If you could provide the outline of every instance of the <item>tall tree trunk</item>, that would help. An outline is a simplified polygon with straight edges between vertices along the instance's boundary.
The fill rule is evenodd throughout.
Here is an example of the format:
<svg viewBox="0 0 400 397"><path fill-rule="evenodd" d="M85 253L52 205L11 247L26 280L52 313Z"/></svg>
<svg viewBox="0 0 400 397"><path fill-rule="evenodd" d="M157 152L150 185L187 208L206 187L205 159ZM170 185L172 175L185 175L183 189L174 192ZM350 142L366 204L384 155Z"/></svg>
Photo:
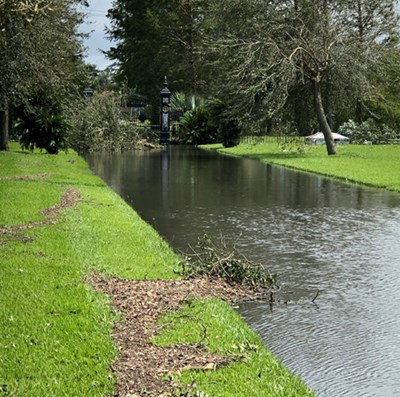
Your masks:
<svg viewBox="0 0 400 397"><path fill-rule="evenodd" d="M0 151L8 151L9 149L8 141L9 139L9 114L7 105L5 100L2 110L1 108L0 111Z"/></svg>
<svg viewBox="0 0 400 397"><path fill-rule="evenodd" d="M332 155L336 154L336 149L332 133L325 115L324 106L323 108L322 100L320 80L320 76L318 75L313 79L314 91L314 98L315 108L317 115L319 125L324 136L328 155Z"/></svg>

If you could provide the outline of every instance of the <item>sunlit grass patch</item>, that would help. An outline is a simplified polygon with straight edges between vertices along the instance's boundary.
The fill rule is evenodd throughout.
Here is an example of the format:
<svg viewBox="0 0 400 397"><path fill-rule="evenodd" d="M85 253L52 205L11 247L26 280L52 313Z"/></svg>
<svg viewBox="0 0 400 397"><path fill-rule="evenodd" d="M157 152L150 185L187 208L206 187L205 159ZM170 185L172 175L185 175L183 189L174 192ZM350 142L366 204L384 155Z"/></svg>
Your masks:
<svg viewBox="0 0 400 397"><path fill-rule="evenodd" d="M69 236L71 247L75 252L79 252L81 262L86 268L122 277L138 279L171 278L179 277L176 272L179 268L179 258L151 226L146 223L119 197L109 189L99 188L81 188L82 202L79 211L68 211L68 220Z"/></svg>
<svg viewBox="0 0 400 397"><path fill-rule="evenodd" d="M67 153L61 152L57 155L49 155L36 150L32 153L27 151L22 151L16 143L11 143L11 152L0 152L0 179L24 176L41 176L41 180L49 184L92 185L107 186L100 178L94 177L84 160L73 151ZM43 176L44 172L47 174L45 178Z"/></svg>
<svg viewBox="0 0 400 397"><path fill-rule="evenodd" d="M244 143L234 148L224 148L220 145L204 145L204 148L217 150L227 154L254 158L271 164L275 164L324 175L352 182L396 191L400 191L400 145L337 145L338 155L328 156L324 145L306 146L307 150L301 151L283 149L279 144L268 142L253 144Z"/></svg>
<svg viewBox="0 0 400 397"><path fill-rule="evenodd" d="M50 186L41 180L37 182L20 180L16 181L8 180L0 182L0 195L1 199L0 214L0 227L24 224L25 223L43 220L45 217L41 210L57 204L64 190L63 186L57 185Z"/></svg>
<svg viewBox="0 0 400 397"><path fill-rule="evenodd" d="M244 396L248 397L269 396L314 396L314 393L305 386L300 379L289 371L267 351L259 337L249 329L239 315L228 304L216 299L191 302L180 311L167 314L160 322L165 325L159 335L153 339L154 343L163 346L187 343L204 343L210 352L226 355L230 355L234 358L231 364L216 371L198 370L191 370L171 375L183 383L189 385L195 382L197 390L204 392L209 396Z"/></svg>
<svg viewBox="0 0 400 397"><path fill-rule="evenodd" d="M0 316L0 372L1 386L6 395L26 396L67 395L81 395L102 396L112 392L114 385L109 366L115 355L115 349L110 339L110 335L113 317L105 298L86 287L82 280L84 274L77 256L70 252L66 233L59 224L25 232L31 239L26 243L11 240L1 247L0 264L1 273L0 282L1 307Z"/></svg>
<svg viewBox="0 0 400 397"><path fill-rule="evenodd" d="M115 380L111 371L111 365L117 354L111 336L112 325L115 318L105 296L94 292L84 281L88 271L102 271L123 277L151 278L176 277L174 267L180 261L164 240L97 177L93 175L83 160L73 152L56 156L34 153L24 154L12 151L0 154L0 188L1 196L0 227L13 226L40 221L45 218L42 211L59 203L63 193L72 187L80 192L80 198L74 207L65 209L57 215L58 222L0 234L0 395L31 396L104 396L113 394ZM40 178L21 179L14 177L42 175Z"/></svg>

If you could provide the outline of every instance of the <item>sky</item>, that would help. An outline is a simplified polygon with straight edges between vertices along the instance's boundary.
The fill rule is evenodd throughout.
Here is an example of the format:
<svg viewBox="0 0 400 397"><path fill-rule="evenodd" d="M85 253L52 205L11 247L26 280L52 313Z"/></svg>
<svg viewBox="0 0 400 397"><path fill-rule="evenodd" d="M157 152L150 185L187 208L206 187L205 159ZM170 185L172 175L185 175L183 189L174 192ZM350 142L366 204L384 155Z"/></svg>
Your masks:
<svg viewBox="0 0 400 397"><path fill-rule="evenodd" d="M90 37L84 43L86 48L86 62L92 64L96 65L99 70L103 70L112 63L108 60L107 60L100 50L108 50L112 43L106 38L105 27L109 25L109 21L106 16L107 10L111 8L112 0L89 0L90 6L88 7L84 7L83 11L87 14L86 21L81 27L81 31L85 33L90 33Z"/></svg>

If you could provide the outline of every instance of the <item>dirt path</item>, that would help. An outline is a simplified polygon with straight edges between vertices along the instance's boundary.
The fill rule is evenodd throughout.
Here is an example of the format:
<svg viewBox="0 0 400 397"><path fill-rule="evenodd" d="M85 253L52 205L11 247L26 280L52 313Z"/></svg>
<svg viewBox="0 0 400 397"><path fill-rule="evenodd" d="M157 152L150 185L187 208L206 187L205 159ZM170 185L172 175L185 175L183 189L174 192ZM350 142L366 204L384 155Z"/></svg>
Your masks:
<svg viewBox="0 0 400 397"><path fill-rule="evenodd" d="M228 302L244 300L249 298L249 291L243 288L233 287L222 280L213 280L206 278L199 278L187 280L151 280L139 281L135 280L107 279L96 276L91 276L88 281L96 290L104 292L111 297L112 307L122 314L123 319L115 325L113 336L118 346L118 359L112 367L117 380L117 396L173 396L177 386L173 381L162 380L161 376L188 368L193 369L213 370L218 367L229 364L233 357L215 355L207 353L202 346L186 345L173 346L166 348L154 346L150 341L152 337L156 335L158 328L156 321L162 313L179 308L187 300L193 298L205 298L217 296Z"/></svg>
<svg viewBox="0 0 400 397"><path fill-rule="evenodd" d="M75 206L80 196L79 190L75 189L69 189L65 191L60 200L60 203L49 208L42 210L42 212L46 219L41 221L31 222L21 225L2 227L0 227L0 234L12 234L24 230L30 229L35 227L39 227L57 223L58 221L57 217L63 209L68 208Z"/></svg>

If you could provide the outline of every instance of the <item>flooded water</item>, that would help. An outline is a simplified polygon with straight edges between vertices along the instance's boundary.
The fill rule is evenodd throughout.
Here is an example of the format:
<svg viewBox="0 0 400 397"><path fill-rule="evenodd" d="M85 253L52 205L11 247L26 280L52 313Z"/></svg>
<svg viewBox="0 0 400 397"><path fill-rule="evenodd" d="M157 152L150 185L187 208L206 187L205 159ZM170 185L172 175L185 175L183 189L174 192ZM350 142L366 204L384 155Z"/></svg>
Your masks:
<svg viewBox="0 0 400 397"><path fill-rule="evenodd" d="M87 159L91 167L175 248L188 253L188 244L194 245L204 233L217 237L222 234L252 260L263 263L271 272L278 274L282 290L279 303L272 308L266 303L253 303L242 305L239 310L250 326L258 332L270 350L322 397L383 397L400 396L400 194L348 185L315 176L266 165L254 160L235 158L188 148L172 147L165 151L91 155Z"/></svg>

